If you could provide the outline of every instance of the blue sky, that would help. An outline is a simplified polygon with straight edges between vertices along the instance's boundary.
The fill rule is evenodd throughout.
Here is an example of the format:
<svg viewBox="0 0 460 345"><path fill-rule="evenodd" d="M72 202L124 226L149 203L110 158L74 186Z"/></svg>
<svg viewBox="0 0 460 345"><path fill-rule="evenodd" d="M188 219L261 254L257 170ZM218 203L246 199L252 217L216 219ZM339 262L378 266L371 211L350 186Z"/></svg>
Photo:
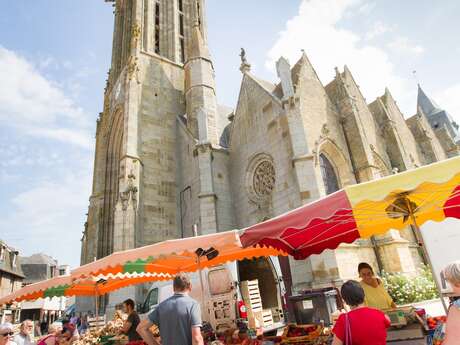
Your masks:
<svg viewBox="0 0 460 345"><path fill-rule="evenodd" d="M101 0L44 0L38 1L17 0L8 2L0 14L0 237L27 255L42 251L74 266L79 263L80 240L91 187L95 121L102 107L103 88L110 60L113 17L111 5ZM460 2L456 0L437 2L425 0L390 1L378 0L236 0L230 1L208 0L207 7L209 45L215 64L219 102L234 107L241 79L239 49L245 46L253 74L275 82L274 62L282 54L294 64L300 56L300 50L305 49L324 84L334 76L334 67L348 64L369 103L389 87L405 115L410 116L415 112L416 82L420 82L425 91L460 121L460 90L458 22L460 18Z"/></svg>

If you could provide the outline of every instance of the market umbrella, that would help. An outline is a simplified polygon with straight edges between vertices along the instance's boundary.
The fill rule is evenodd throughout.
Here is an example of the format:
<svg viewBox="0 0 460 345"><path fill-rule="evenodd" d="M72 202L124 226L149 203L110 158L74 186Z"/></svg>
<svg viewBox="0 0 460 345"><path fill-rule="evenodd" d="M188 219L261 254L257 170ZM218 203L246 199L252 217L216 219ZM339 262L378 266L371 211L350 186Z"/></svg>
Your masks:
<svg viewBox="0 0 460 345"><path fill-rule="evenodd" d="M335 249L342 243L351 243L358 239L384 233L391 229L401 230L409 226L413 226L431 269L433 269L430 257L423 243L423 235L418 227L429 220L440 222L448 217L460 218L460 156L450 159L398 174L365 183L349 186L329 196L267 221L244 229L240 239L244 247L265 246L280 249L299 259L303 259L313 254L318 254L327 249ZM435 279L440 294L441 290L437 279ZM446 309L445 300L441 298Z"/></svg>
<svg viewBox="0 0 460 345"><path fill-rule="evenodd" d="M277 249L257 246L252 246L248 248L243 248L237 231L223 232L200 236L166 241L134 249L114 253L108 256L75 269L70 274L76 278L95 276L106 277L113 275L129 273L149 273L174 275L180 272L193 272L207 267L211 267L231 261L241 260L254 257L287 255Z"/></svg>
<svg viewBox="0 0 460 345"><path fill-rule="evenodd" d="M376 180L347 187L333 194L272 219L244 229L240 239L244 247L259 246L273 247L284 251L298 259L303 259L313 254L318 254L327 249L335 249L342 243L350 243L360 238L367 238L373 235L382 234L391 229L401 230L412 224L417 228L428 220L441 221L448 217L460 218L460 156Z"/></svg>

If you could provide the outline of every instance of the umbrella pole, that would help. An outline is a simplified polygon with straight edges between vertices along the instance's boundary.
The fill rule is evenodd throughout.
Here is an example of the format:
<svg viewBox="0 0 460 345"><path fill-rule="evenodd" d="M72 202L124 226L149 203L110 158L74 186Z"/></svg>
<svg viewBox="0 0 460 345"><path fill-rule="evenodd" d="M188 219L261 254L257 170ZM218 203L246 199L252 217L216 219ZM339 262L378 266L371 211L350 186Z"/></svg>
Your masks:
<svg viewBox="0 0 460 345"><path fill-rule="evenodd" d="M95 289L95 311L96 323L98 326L98 320L99 308L98 291L98 287L96 282Z"/></svg>
<svg viewBox="0 0 460 345"><path fill-rule="evenodd" d="M421 230L416 221L416 219L412 211L410 213L410 218L411 216L412 223L415 228L419 243L421 247L432 273L438 292L440 298L445 311L447 316L448 311L448 307L444 299L442 294L442 290L437 278L430 256L427 249L425 245L425 241Z"/></svg>
<svg viewBox="0 0 460 345"><path fill-rule="evenodd" d="M98 308L99 310L98 305L98 297L96 293L95 298L95 316L97 319L98 315Z"/></svg>
<svg viewBox="0 0 460 345"><path fill-rule="evenodd" d="M204 308L208 307L206 305L205 295L203 279L202 272L200 265L200 258L198 255L197 259L197 263L199 275L201 291L202 299Z"/></svg>
<svg viewBox="0 0 460 345"><path fill-rule="evenodd" d="M201 295L204 308L207 308L207 304L205 299L205 295L203 279L202 272L200 264L200 257L201 256L197 255L197 265L199 276L200 281ZM193 228L194 237L198 237L198 233L197 224L195 224L194 223Z"/></svg>

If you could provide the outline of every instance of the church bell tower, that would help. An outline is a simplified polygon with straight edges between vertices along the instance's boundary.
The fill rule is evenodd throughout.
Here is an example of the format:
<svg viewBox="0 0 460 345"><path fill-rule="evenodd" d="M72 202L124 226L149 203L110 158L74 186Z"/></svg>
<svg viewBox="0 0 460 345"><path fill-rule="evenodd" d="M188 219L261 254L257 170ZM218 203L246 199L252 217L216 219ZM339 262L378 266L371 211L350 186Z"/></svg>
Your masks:
<svg viewBox="0 0 460 345"><path fill-rule="evenodd" d="M82 264L118 251L177 237L175 159L176 142L175 123L177 116L186 114L186 87L191 87L194 100L199 98L196 85L186 84L184 64L195 65L189 57L191 41L196 41L195 31L199 33L201 46L205 45L206 39L205 4L203 0L105 0L114 6L114 27L111 65L104 94L104 106L97 122L93 185L87 220L82 240Z"/></svg>

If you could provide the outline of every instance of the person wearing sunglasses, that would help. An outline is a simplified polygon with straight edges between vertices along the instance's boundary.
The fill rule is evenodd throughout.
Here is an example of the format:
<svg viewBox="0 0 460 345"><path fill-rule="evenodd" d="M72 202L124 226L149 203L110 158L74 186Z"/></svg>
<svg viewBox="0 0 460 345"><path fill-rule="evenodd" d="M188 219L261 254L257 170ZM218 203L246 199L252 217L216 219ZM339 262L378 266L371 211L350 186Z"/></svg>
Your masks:
<svg viewBox="0 0 460 345"><path fill-rule="evenodd" d="M12 324L8 323L3 323L5 324L0 324L0 345L16 345L13 341L14 332Z"/></svg>

